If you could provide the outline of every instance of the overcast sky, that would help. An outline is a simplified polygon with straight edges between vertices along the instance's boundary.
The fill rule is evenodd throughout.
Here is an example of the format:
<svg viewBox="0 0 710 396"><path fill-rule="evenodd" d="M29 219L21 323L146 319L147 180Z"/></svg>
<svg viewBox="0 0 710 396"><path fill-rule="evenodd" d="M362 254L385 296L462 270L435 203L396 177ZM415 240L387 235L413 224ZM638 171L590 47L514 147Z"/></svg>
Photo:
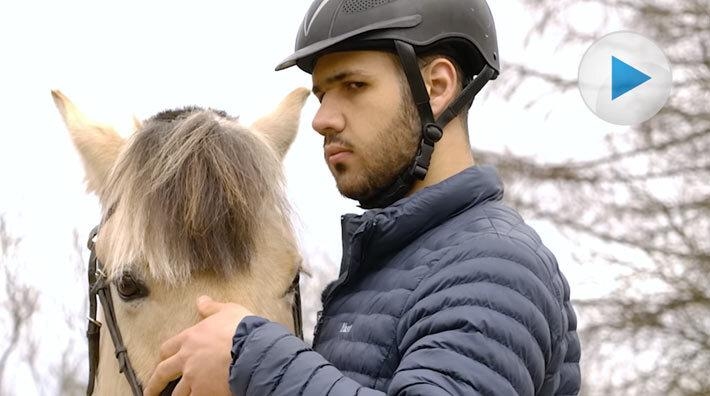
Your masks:
<svg viewBox="0 0 710 396"><path fill-rule="evenodd" d="M82 289L76 285L76 275L67 266L72 256L72 230L78 230L82 243L100 215L96 197L84 193L83 168L51 99L50 89L60 89L91 117L127 129L134 114L142 119L166 108L192 104L223 109L247 122L266 112L291 90L301 85L310 88L310 77L295 67L279 73L272 70L278 62L291 53L297 28L311 0L207 1L195 2L139 1L104 2L68 0L57 2L28 1L0 3L0 117L0 212L5 214L11 232L24 238L14 261L23 277L44 291L43 310L49 320L61 320L62 313L51 304L83 303ZM556 99L554 92L547 94L554 99L543 108L523 109L522 101L506 101L495 93L495 81L486 88L470 113L472 143L479 148L511 151L551 161L594 156L603 150L602 134L615 128L597 119L588 111L577 91ZM337 266L340 260L340 214L359 211L354 202L340 197L322 158L322 138L309 126L318 104L312 96L304 109L301 130L285 161L289 198L298 216L299 236L305 255L322 255ZM504 80L506 62L523 62L541 69L575 78L584 47L556 53L553 43L536 43L525 49L523 41L532 22L524 9L506 1L490 1L497 25ZM558 257L577 297L590 293L594 286L587 281L590 272L567 264L572 247L552 229L540 223L537 230ZM591 26L596 25L593 17L583 19Z"/></svg>

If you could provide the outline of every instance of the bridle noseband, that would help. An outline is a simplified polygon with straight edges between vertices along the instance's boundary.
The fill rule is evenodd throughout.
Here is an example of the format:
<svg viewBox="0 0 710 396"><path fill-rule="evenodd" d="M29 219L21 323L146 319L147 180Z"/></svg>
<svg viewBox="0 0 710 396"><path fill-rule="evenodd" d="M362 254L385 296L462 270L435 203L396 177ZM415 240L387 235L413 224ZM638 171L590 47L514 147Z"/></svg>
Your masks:
<svg viewBox="0 0 710 396"><path fill-rule="evenodd" d="M89 263L87 272L89 289L89 310L87 335L89 355L89 378L87 388L87 396L92 396L94 390L99 360L99 350L100 328L103 324L97 320L97 298L101 304L104 312L105 322L111 337L115 350L115 355L119 365L119 372L124 374L134 396L143 396L142 387L132 366L117 323L110 285L106 275L103 271L103 267L95 252L95 244L99 226L92 229L87 242L87 246L90 251ZM303 339L300 289L299 282L299 275L294 278L294 302L292 310L295 332L298 337ZM179 379L172 382L161 392L161 396L167 396L171 394Z"/></svg>

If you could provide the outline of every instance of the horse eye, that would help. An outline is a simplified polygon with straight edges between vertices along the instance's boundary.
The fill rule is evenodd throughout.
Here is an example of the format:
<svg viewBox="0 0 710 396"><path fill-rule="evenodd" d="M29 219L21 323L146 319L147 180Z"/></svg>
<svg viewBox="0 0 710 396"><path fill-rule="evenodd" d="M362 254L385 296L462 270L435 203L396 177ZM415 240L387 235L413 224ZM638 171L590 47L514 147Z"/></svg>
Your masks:
<svg viewBox="0 0 710 396"><path fill-rule="evenodd" d="M148 288L143 283L138 280L130 273L124 273L115 283L116 289L121 299L125 301L129 301L148 296L149 292Z"/></svg>

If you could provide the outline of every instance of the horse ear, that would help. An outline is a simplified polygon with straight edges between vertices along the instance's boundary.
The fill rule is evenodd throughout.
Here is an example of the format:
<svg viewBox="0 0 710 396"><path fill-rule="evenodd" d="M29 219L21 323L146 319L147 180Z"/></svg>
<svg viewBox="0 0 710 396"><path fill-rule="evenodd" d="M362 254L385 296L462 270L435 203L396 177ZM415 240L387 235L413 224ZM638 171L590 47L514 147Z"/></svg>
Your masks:
<svg viewBox="0 0 710 396"><path fill-rule="evenodd" d="M141 129L143 125L143 123L138 117L134 115L133 118L133 124L134 132L135 132Z"/></svg>
<svg viewBox="0 0 710 396"><path fill-rule="evenodd" d="M283 157L292 143L298 130L301 111L309 94L309 90L305 88L298 88L287 95L281 102L273 112L260 118L251 125L252 129L260 132L268 138L279 155Z"/></svg>
<svg viewBox="0 0 710 396"><path fill-rule="evenodd" d="M85 117L69 99L59 91L53 89L52 97L68 129L73 142L79 152L83 162L86 174L87 190L96 193L100 192L106 181L107 177L123 146L125 141L113 128L95 122Z"/></svg>

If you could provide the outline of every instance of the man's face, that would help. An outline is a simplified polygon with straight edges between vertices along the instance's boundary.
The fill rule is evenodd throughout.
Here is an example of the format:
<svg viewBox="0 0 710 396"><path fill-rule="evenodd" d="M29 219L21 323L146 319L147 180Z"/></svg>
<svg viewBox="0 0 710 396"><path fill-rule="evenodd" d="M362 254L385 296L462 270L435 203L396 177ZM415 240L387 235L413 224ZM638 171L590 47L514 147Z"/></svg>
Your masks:
<svg viewBox="0 0 710 396"><path fill-rule="evenodd" d="M321 104L312 124L313 128L324 137L324 157L342 195L359 201L369 197L378 190L392 183L409 164L416 152L420 136L418 117L407 85L393 55L377 51L353 51L334 53L322 56L317 62L312 75L314 92Z"/></svg>

